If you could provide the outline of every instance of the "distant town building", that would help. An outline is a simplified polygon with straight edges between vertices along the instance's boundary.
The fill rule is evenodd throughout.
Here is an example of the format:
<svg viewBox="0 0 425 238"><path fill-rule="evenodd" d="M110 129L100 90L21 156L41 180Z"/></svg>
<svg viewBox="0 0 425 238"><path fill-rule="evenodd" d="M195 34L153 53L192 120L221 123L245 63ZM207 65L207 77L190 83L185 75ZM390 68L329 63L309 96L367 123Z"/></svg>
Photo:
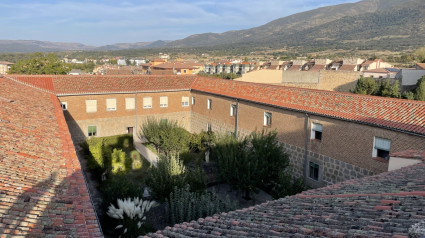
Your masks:
<svg viewBox="0 0 425 238"><path fill-rule="evenodd" d="M9 62L5 61L0 61L0 74L7 74L11 67L14 63Z"/></svg>

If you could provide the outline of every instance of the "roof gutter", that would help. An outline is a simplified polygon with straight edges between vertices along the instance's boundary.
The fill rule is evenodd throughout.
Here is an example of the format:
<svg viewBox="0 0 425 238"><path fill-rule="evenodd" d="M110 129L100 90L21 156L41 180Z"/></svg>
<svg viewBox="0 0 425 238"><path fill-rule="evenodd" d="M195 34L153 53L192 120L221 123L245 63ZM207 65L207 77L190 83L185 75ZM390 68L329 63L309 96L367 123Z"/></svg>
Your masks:
<svg viewBox="0 0 425 238"><path fill-rule="evenodd" d="M361 121L355 120L334 116L317 113L309 111L302 110L291 108L276 105L255 101L241 98L224 95L195 89L191 89L191 91L196 91L204 93L207 93L212 95L219 96L231 99L237 99L240 101L251 102L249 103L264 105L275 108L283 109L296 112L304 113L308 113L309 115L313 115L318 116L345 121L352 122L359 124L377 127L390 130L407 134L421 137L425 138L425 134L421 134L396 128L384 126L379 124L375 124Z"/></svg>

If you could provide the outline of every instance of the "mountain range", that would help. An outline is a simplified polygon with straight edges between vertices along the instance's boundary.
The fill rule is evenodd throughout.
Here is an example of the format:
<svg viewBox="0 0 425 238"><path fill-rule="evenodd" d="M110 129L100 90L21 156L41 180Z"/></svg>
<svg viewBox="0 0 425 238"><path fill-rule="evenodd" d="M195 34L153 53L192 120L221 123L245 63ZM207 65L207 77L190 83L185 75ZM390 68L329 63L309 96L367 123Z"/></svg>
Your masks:
<svg viewBox="0 0 425 238"><path fill-rule="evenodd" d="M395 51L406 49L413 49L424 45L425 33L425 0L363 0L363 1L319 8L312 10L277 19L259 27L243 30L230 31L222 33L206 33L192 35L180 40L128 43L122 43L98 47L84 45L77 43L67 43L40 41L28 41L0 40L0 52L26 52L49 51L86 50L119 50L149 48L221 47L250 47L254 49L260 47L283 48L284 46L317 49L381 49Z"/></svg>

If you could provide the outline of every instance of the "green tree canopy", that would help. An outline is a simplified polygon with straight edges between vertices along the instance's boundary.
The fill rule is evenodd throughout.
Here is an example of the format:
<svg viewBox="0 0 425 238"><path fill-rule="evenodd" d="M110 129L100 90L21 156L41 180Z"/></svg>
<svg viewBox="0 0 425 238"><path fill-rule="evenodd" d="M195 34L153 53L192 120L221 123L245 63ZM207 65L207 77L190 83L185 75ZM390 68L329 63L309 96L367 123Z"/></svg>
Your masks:
<svg viewBox="0 0 425 238"><path fill-rule="evenodd" d="M45 55L42 53L33 53L29 59L20 60L10 68L9 74L31 74L35 75L46 74L66 74L70 72L70 68L64 63L53 53Z"/></svg>
<svg viewBox="0 0 425 238"><path fill-rule="evenodd" d="M422 76L422 78L418 80L417 85L415 92L415 94L416 100L423 101L425 101L425 76Z"/></svg>
<svg viewBox="0 0 425 238"><path fill-rule="evenodd" d="M360 76L360 78L357 82L356 86L353 92L357 94L372 95L375 93L378 87L377 82L371 77L364 78L363 76Z"/></svg>

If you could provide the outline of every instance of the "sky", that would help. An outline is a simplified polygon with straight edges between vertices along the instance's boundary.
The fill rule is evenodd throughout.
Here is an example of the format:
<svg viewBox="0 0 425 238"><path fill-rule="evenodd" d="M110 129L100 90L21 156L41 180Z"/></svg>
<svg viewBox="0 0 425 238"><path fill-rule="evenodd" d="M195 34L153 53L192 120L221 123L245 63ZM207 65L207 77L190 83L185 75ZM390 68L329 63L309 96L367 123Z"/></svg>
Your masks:
<svg viewBox="0 0 425 238"><path fill-rule="evenodd" d="M72 42L95 46L119 43L125 43L146 42L158 40L173 40L182 39L193 34L207 33L209 32L220 33L232 30L246 29L262 25L279 18L320 7L345 3L357 2L359 0L214 0L158 0L154 1L140 0L105 0L101 1L89 0L71 0L67 1L43 0L0 0L0 40L37 40L59 42Z"/></svg>

